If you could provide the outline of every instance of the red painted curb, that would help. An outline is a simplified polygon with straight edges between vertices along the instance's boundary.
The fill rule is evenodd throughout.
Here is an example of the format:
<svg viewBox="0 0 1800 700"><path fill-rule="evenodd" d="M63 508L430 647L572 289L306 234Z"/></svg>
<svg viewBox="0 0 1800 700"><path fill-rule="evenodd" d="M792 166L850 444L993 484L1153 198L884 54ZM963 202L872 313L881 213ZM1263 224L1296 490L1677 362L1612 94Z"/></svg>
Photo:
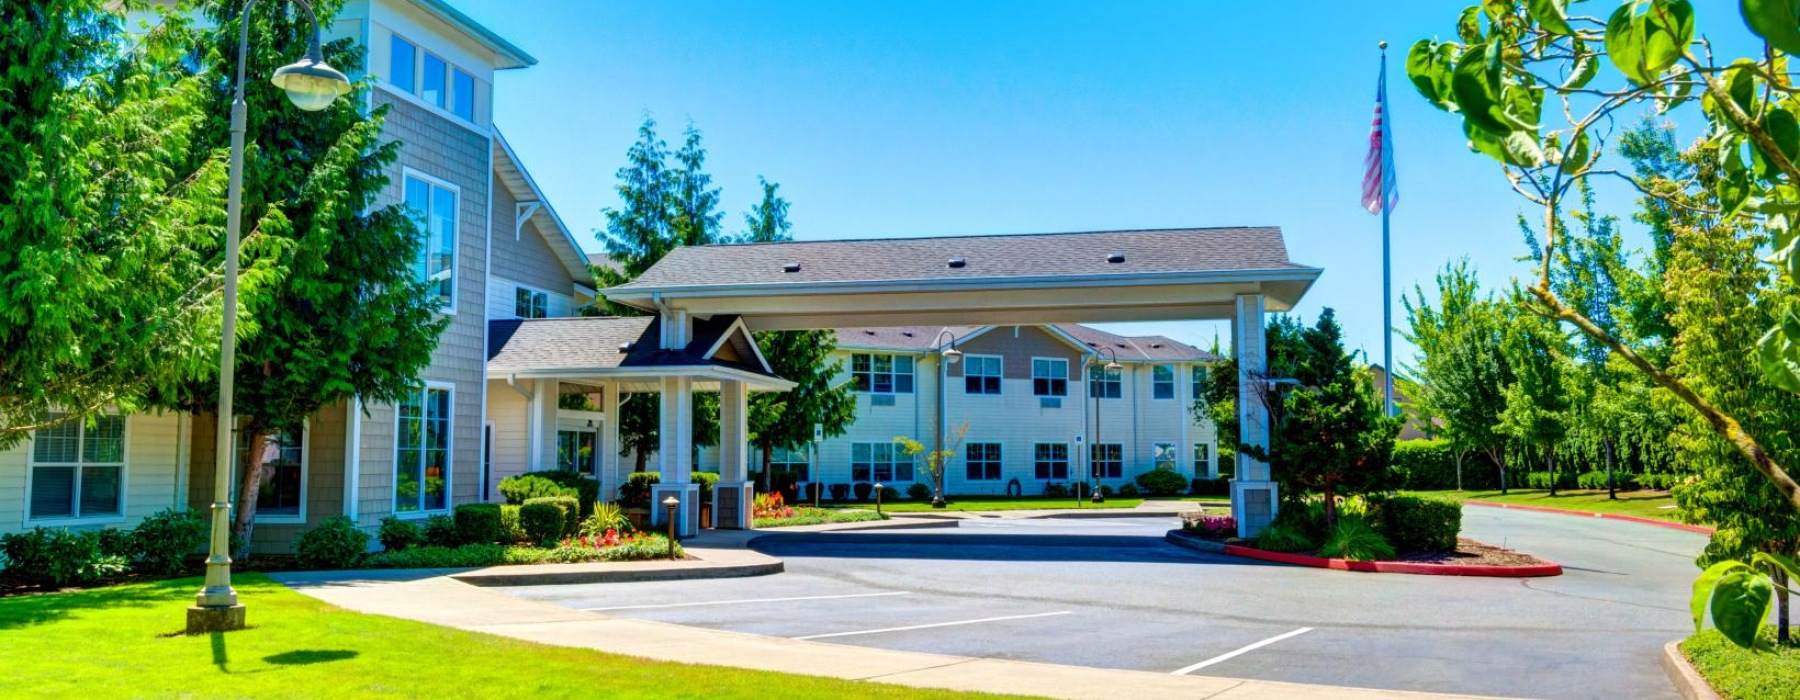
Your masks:
<svg viewBox="0 0 1800 700"><path fill-rule="evenodd" d="M1285 564L1350 571L1429 575L1496 577L1541 577L1562 575L1562 567L1556 563L1522 566L1484 566L1411 562L1368 562L1321 558L1313 556L1274 552L1236 545L1225 545L1224 552L1231 555Z"/></svg>
<svg viewBox="0 0 1800 700"><path fill-rule="evenodd" d="M1474 500L1464 500L1464 504L1506 509L1514 509L1538 512L1624 521L1711 535L1716 531L1712 528L1636 516L1592 512L1536 506L1489 502Z"/></svg>

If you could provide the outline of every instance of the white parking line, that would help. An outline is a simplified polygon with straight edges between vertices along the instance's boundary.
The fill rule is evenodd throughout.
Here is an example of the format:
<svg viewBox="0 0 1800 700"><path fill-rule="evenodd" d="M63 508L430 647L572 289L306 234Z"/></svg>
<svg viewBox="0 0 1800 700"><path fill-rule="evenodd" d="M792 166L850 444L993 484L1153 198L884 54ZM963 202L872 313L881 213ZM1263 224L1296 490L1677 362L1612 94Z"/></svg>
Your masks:
<svg viewBox="0 0 1800 700"><path fill-rule="evenodd" d="M1260 641L1172 672L1172 675L1186 675L1196 671L1286 639L1294 637L1311 631L1315 628L1306 627L1298 629Z"/></svg>
<svg viewBox="0 0 1800 700"><path fill-rule="evenodd" d="M839 599L862 598L907 595L912 591L895 591L888 592L834 595L731 600L621 606L588 608L582 608L582 610L600 612L606 611L652 609L743 604Z"/></svg>
<svg viewBox="0 0 1800 700"><path fill-rule="evenodd" d="M857 635L873 634L945 627L1002 621L1048 617L1070 614L1070 610L1054 612L977 619L868 630L832 633L793 637L796 640L812 640Z"/></svg>

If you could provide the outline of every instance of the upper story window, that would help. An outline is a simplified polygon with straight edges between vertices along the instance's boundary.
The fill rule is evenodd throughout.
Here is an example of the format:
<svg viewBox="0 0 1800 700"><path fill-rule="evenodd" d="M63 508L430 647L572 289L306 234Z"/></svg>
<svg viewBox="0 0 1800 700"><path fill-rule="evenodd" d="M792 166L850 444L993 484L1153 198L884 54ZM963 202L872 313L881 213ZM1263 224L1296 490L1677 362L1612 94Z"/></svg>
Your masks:
<svg viewBox="0 0 1800 700"><path fill-rule="evenodd" d="M431 283L446 311L453 306L455 286L455 248L458 208L458 194L456 190L409 172L405 178L405 202L420 230L425 233L417 268L420 279Z"/></svg>
<svg viewBox="0 0 1800 700"><path fill-rule="evenodd" d="M531 319L546 318L548 314L548 296L546 292L537 291L522 287L516 287L515 294L515 316L524 319Z"/></svg>
<svg viewBox="0 0 1800 700"><path fill-rule="evenodd" d="M561 382L558 386L558 409L592 412L604 412L604 388L597 386L573 383L569 382Z"/></svg>
<svg viewBox="0 0 1800 700"><path fill-rule="evenodd" d="M852 355L852 391L877 394L909 394L914 392L914 362L911 356L857 353Z"/></svg>
<svg viewBox="0 0 1800 700"><path fill-rule="evenodd" d="M1103 398L1116 399L1122 397L1122 370L1117 369L1109 370L1102 365L1094 369L1090 377L1090 398Z"/></svg>
<svg viewBox="0 0 1800 700"><path fill-rule="evenodd" d="M1208 378L1208 374L1207 367L1200 365L1196 365L1192 367L1192 396L1197 400L1205 395L1205 389Z"/></svg>
<svg viewBox="0 0 1800 700"><path fill-rule="evenodd" d="M1152 388L1152 395L1154 399L1175 399L1175 390L1174 367L1170 365L1157 365L1153 367Z"/></svg>
<svg viewBox="0 0 1800 700"><path fill-rule="evenodd" d="M475 105L477 88L472 74L427 51L421 50L415 43L393 34L390 44L388 82L398 91L415 96L422 101L470 122L475 121Z"/></svg>
<svg viewBox="0 0 1800 700"><path fill-rule="evenodd" d="M965 357L965 390L967 394L998 395L1002 393L1002 358L995 356L972 356Z"/></svg>
<svg viewBox="0 0 1800 700"><path fill-rule="evenodd" d="M776 448L771 451L770 460L770 467L773 474L778 475L787 475L796 481L804 482L811 481L810 474L810 459L805 449L798 449Z"/></svg>
<svg viewBox="0 0 1800 700"><path fill-rule="evenodd" d="M1033 392L1038 397L1060 397L1067 396L1068 363L1066 359L1054 359L1034 358L1032 362Z"/></svg>
<svg viewBox="0 0 1800 700"><path fill-rule="evenodd" d="M76 419L34 432L29 495L29 519L116 517L122 515L122 499L125 452L125 416L103 415L88 421ZM52 420L64 416L52 413Z"/></svg>

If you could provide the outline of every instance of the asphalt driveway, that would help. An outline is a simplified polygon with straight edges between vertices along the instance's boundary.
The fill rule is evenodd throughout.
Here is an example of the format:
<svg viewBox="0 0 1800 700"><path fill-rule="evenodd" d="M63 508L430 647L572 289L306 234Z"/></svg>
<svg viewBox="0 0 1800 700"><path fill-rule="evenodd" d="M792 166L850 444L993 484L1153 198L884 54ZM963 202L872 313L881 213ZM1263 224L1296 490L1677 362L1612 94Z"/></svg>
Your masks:
<svg viewBox="0 0 1800 700"><path fill-rule="evenodd" d="M1625 522L1466 507L1464 534L1562 562L1565 576L1539 579L1488 579L1350 573L1264 564L1177 548L1160 541L1174 520L1139 518L969 521L944 530L769 535L755 546L786 561L788 573L762 578L511 588L509 594L618 616L851 645L1066 664L1351 686L1558 699L1632 698L1672 700L1677 697L1655 662L1662 644L1689 632L1685 601L1705 536Z"/></svg>

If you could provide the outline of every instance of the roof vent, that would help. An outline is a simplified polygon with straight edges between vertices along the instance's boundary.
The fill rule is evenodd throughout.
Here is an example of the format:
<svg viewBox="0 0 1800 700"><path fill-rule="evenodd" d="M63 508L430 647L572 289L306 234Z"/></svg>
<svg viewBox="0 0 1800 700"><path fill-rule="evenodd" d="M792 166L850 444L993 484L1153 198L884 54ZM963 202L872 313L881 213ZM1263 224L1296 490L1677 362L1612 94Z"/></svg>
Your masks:
<svg viewBox="0 0 1800 700"><path fill-rule="evenodd" d="M909 338L914 336L914 333L911 331L901 331L902 335Z"/></svg>
<svg viewBox="0 0 1800 700"><path fill-rule="evenodd" d="M958 269L966 267L966 258L959 256L949 257L947 263L948 267L954 269Z"/></svg>
<svg viewBox="0 0 1800 700"><path fill-rule="evenodd" d="M784 272L789 273L795 273L801 271L801 263L797 261L789 261L783 265Z"/></svg>
<svg viewBox="0 0 1800 700"><path fill-rule="evenodd" d="M1159 349L1164 347L1164 345L1160 343L1154 343L1150 345L1154 349Z"/></svg>
<svg viewBox="0 0 1800 700"><path fill-rule="evenodd" d="M619 344L618 351L622 354L628 353L633 347L634 343L627 341Z"/></svg>
<svg viewBox="0 0 1800 700"><path fill-rule="evenodd" d="M1125 261L1125 257L1124 253L1115 251L1116 252L1110 252L1107 256L1107 262L1115 264L1122 263Z"/></svg>
<svg viewBox="0 0 1800 700"><path fill-rule="evenodd" d="M871 336L877 335L875 331L871 329L864 329L864 334Z"/></svg>

